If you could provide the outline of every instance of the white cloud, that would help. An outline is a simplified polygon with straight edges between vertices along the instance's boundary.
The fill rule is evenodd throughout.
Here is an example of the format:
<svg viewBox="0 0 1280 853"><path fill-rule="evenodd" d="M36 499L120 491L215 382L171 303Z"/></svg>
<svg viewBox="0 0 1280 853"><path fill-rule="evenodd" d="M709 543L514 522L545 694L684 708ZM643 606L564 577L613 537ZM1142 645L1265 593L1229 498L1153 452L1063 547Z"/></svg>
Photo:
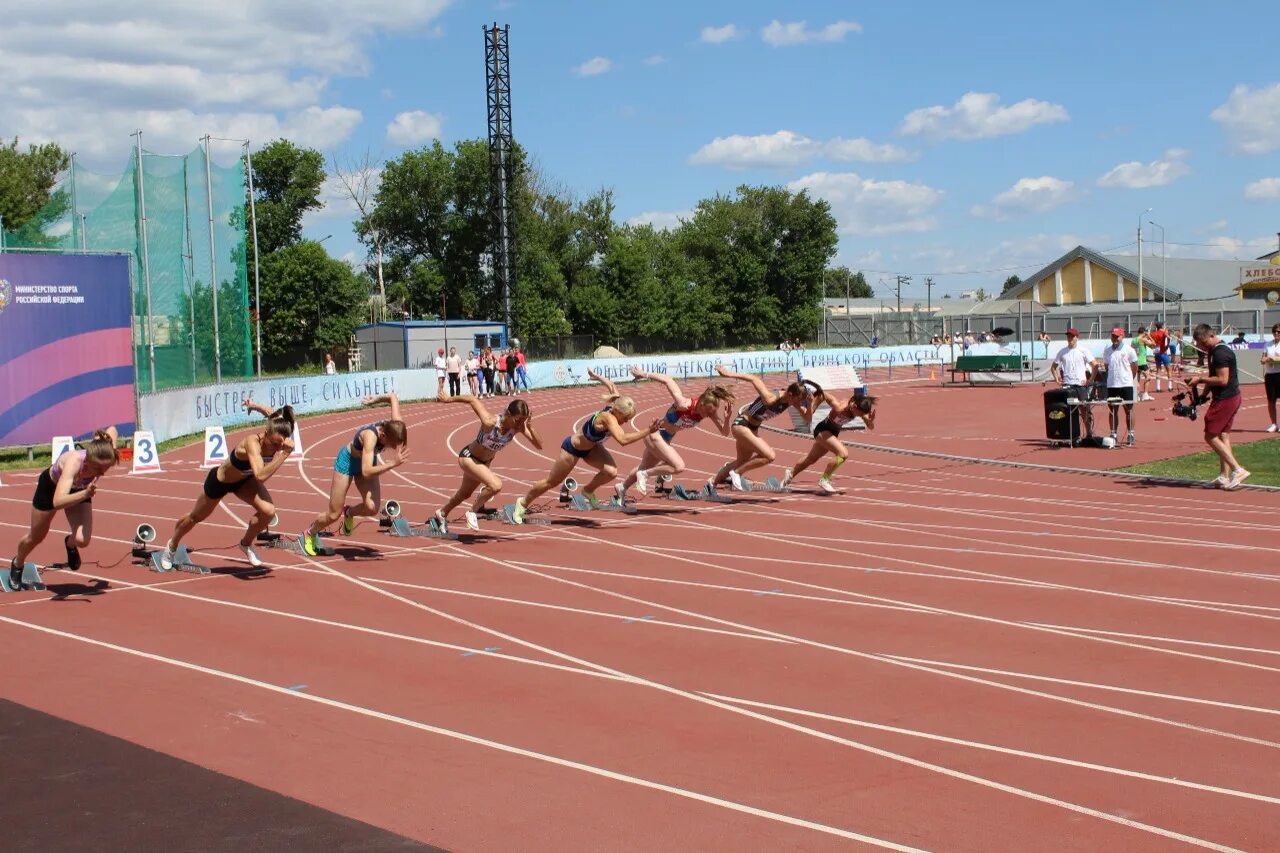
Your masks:
<svg viewBox="0 0 1280 853"><path fill-rule="evenodd" d="M361 112L328 98L330 78L368 74L372 63L366 50L374 38L386 33L426 34L451 0L370 0L354 5L336 0L277 0L269 5L181 0L138 0L122 8L85 0L30 5L0 29L0 78L6 81L4 98L0 100L0 126L30 142L56 141L77 152L87 163L115 168L128 152L131 131L141 128L149 149L175 153L189 151L203 133L251 138L257 146L284 134L304 145L326 147L343 142L361 121Z"/></svg>
<svg viewBox="0 0 1280 853"><path fill-rule="evenodd" d="M405 147L420 145L440 137L444 120L443 116L420 111L399 112L387 126L386 133L388 142Z"/></svg>
<svg viewBox="0 0 1280 853"><path fill-rule="evenodd" d="M1098 179L1098 186L1112 188L1140 189L1165 186L1189 174L1191 170L1189 165L1185 162L1190 153L1184 149L1168 149L1162 158L1146 164L1134 161L1119 164Z"/></svg>
<svg viewBox="0 0 1280 853"><path fill-rule="evenodd" d="M642 60L644 65L653 66L663 64L667 62L668 60L666 56L659 54L655 54L646 57Z"/></svg>
<svg viewBox="0 0 1280 853"><path fill-rule="evenodd" d="M716 165L731 169L768 168L785 168L803 165L823 156L833 161L898 162L914 159L915 154L890 144L877 145L864 138L850 139L837 138L824 142L787 130L780 130L772 134L750 135L734 135L716 138L693 154L688 162L694 165Z"/></svg>
<svg viewBox="0 0 1280 853"><path fill-rule="evenodd" d="M606 73L613 69L614 66L611 60L604 57L597 56L573 68L573 72L580 76L594 76Z"/></svg>
<svg viewBox="0 0 1280 853"><path fill-rule="evenodd" d="M791 46L814 42L842 42L848 33L861 33L862 27L857 22L841 20L828 25L819 30L808 30L806 21L783 23L775 19L762 30L762 40L773 47Z"/></svg>
<svg viewBox="0 0 1280 853"><path fill-rule="evenodd" d="M1022 133L1037 125L1068 121L1069 116L1064 106L1030 98L1008 106L999 106L999 94L968 92L950 107L934 106L914 110L905 117L898 131L904 135L920 135L935 139L950 139L973 140Z"/></svg>
<svg viewBox="0 0 1280 853"><path fill-rule="evenodd" d="M891 144L875 144L865 138L847 139L838 137L827 142L823 150L828 158L839 161L880 162L898 162L915 160L916 154Z"/></svg>
<svg viewBox="0 0 1280 853"><path fill-rule="evenodd" d="M1280 148L1280 83L1276 83L1255 91L1244 85L1236 85L1227 101L1215 109L1209 116L1222 125L1238 150L1248 154L1263 154Z"/></svg>
<svg viewBox="0 0 1280 853"><path fill-rule="evenodd" d="M791 182L786 186L793 191L808 190L810 194L824 199L830 204L842 235L877 235L908 232L923 232L937 227L936 219L930 213L942 199L944 192L923 184L900 181L881 181L865 179L854 173L816 172Z"/></svg>
<svg viewBox="0 0 1280 853"><path fill-rule="evenodd" d="M664 212L654 211L641 213L626 220L626 224L630 226L649 225L658 230L672 230L678 228L682 220L692 219L694 211L685 210L683 211Z"/></svg>
<svg viewBox="0 0 1280 853"><path fill-rule="evenodd" d="M1250 200L1265 201L1280 201L1280 178L1272 177L1260 179L1247 185L1244 192L1245 198Z"/></svg>
<svg viewBox="0 0 1280 853"><path fill-rule="evenodd" d="M744 31L732 23L719 27L704 27L700 34L700 41L712 44L719 44L738 39L744 35Z"/></svg>
<svg viewBox="0 0 1280 853"><path fill-rule="evenodd" d="M1074 183L1050 176L1021 178L1010 188L996 195L989 205L977 205L970 210L973 215L978 216L1001 218L1013 212L1046 212L1071 200L1074 196Z"/></svg>
<svg viewBox="0 0 1280 853"><path fill-rule="evenodd" d="M748 136L742 135L718 137L695 152L688 162L694 165L718 165L733 169L794 167L809 161L821 151L821 143L802 135L786 130L780 130L773 134Z"/></svg>

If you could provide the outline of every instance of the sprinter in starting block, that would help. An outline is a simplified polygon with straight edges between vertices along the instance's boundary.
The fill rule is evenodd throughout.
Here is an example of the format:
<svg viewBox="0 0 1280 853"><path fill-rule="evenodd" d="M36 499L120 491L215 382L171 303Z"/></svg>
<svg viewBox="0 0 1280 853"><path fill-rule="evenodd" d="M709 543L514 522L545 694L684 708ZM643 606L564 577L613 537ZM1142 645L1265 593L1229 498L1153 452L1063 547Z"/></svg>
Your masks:
<svg viewBox="0 0 1280 853"><path fill-rule="evenodd" d="M46 588L37 565L33 562L25 562L20 568L19 573L15 579L12 567L9 572L0 572L0 588L3 592L42 591Z"/></svg>

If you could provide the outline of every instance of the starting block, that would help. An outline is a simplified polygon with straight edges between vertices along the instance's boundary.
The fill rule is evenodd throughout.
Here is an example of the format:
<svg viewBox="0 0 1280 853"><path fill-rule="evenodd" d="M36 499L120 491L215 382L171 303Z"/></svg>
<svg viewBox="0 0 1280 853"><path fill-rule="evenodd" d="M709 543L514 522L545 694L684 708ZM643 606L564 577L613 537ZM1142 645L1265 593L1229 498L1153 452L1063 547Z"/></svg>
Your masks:
<svg viewBox="0 0 1280 853"><path fill-rule="evenodd" d="M581 511L590 511L594 509L599 511L620 512L626 514L637 514L638 510L634 507L625 505L615 494L608 503L601 503L594 508L585 496L581 494L572 494L570 502L570 506L574 509Z"/></svg>
<svg viewBox="0 0 1280 853"><path fill-rule="evenodd" d="M732 503L733 499L720 493L715 488L705 485L702 489L692 490L678 483L671 487L671 494L676 498L689 501L696 501L701 500L716 503Z"/></svg>
<svg viewBox="0 0 1280 853"><path fill-rule="evenodd" d="M161 562L161 551L153 551L150 555L151 571L156 572L177 571L203 575L212 573L209 568L192 562L189 551L185 545L180 545L173 554L172 569L163 568Z"/></svg>
<svg viewBox="0 0 1280 853"><path fill-rule="evenodd" d="M402 517L398 516L391 519L390 534L395 537L425 537L458 540L458 534L442 531L437 520L433 516L425 525L411 525Z"/></svg>
<svg viewBox="0 0 1280 853"><path fill-rule="evenodd" d="M504 504L500 517L505 524L512 525L517 524L514 520L515 504ZM543 517L535 517L531 518L527 511L522 524L529 525L537 525L548 526L552 523L550 519Z"/></svg>
<svg viewBox="0 0 1280 853"><path fill-rule="evenodd" d="M35 591L46 591L46 586L42 578L37 565L33 562L26 562L24 565L20 584L16 587L12 585L8 566L0 567L0 588L4 592Z"/></svg>
<svg viewBox="0 0 1280 853"><path fill-rule="evenodd" d="M763 483L753 483L749 481L744 482L749 487L746 491L781 492L788 491L783 488L779 479L771 476L766 479Z"/></svg>

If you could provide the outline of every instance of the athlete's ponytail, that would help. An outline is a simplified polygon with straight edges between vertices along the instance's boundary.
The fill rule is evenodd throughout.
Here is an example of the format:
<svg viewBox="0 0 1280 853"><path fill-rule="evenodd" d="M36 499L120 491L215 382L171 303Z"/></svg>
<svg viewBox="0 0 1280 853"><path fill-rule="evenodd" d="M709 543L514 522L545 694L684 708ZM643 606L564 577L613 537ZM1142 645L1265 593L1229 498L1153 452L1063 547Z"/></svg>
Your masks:
<svg viewBox="0 0 1280 853"><path fill-rule="evenodd" d="M635 413L635 403L632 397L614 394L604 396L605 403L610 404L612 411L616 413L622 421L629 420Z"/></svg>
<svg viewBox="0 0 1280 853"><path fill-rule="evenodd" d="M388 420L381 423L381 429L387 444L392 447L398 447L407 443L407 428L405 424L402 420Z"/></svg>
<svg viewBox="0 0 1280 853"><path fill-rule="evenodd" d="M726 401L730 401L734 399L734 392L726 386L716 385L711 385L700 394L697 402L700 405L714 405L720 402Z"/></svg>
<svg viewBox="0 0 1280 853"><path fill-rule="evenodd" d="M506 414L514 418L528 418L530 415L530 410L526 402L522 399L515 399L510 403L506 409Z"/></svg>
<svg viewBox="0 0 1280 853"><path fill-rule="evenodd" d="M119 452L116 447L114 436L106 430L95 430L92 438L85 446L86 460L107 466L115 465L119 460Z"/></svg>
<svg viewBox="0 0 1280 853"><path fill-rule="evenodd" d="M291 406L286 405L268 415L267 432L283 438L292 437L296 423L294 412Z"/></svg>
<svg viewBox="0 0 1280 853"><path fill-rule="evenodd" d="M870 413L877 403L878 398L873 396L864 396L854 398L852 407L866 414Z"/></svg>

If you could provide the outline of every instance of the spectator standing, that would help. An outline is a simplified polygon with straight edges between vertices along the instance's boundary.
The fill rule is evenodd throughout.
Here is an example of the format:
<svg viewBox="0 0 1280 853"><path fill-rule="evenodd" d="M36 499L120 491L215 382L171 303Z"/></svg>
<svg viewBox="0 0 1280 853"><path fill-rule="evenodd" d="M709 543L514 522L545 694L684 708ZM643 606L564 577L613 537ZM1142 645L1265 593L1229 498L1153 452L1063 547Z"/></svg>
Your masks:
<svg viewBox="0 0 1280 853"><path fill-rule="evenodd" d="M1138 401L1150 401L1154 398L1148 393L1152 355L1154 344L1150 334L1145 326L1140 326L1134 340L1134 346L1137 358L1138 382Z"/></svg>
<svg viewBox="0 0 1280 853"><path fill-rule="evenodd" d="M1109 408L1109 422L1112 441L1117 440L1120 404L1124 405L1127 432L1126 446L1132 447L1136 443L1133 425L1133 407L1135 399L1135 371L1138 360L1137 351L1124 340L1125 332L1124 328L1116 327L1111 332L1111 343L1103 349L1102 365L1106 372L1106 391Z"/></svg>
<svg viewBox="0 0 1280 853"><path fill-rule="evenodd" d="M334 360L332 354L326 353L325 356L324 369L326 375L334 375L336 372L336 365Z"/></svg>
<svg viewBox="0 0 1280 853"><path fill-rule="evenodd" d="M519 390L517 386L516 378L516 374L519 363L515 348L513 347L505 353L502 366L505 370L506 376L506 381L509 394L518 394Z"/></svg>
<svg viewBox="0 0 1280 853"><path fill-rule="evenodd" d="M1280 322L1272 326L1273 340L1267 344L1262 360L1265 370L1264 378L1270 421L1266 432L1276 432L1280 429L1280 420L1277 416L1277 400L1280 396Z"/></svg>
<svg viewBox="0 0 1280 853"><path fill-rule="evenodd" d="M434 360L434 366L438 382L437 396L444 396L445 392L446 372L447 364L445 356L445 349L440 347Z"/></svg>
<svg viewBox="0 0 1280 853"><path fill-rule="evenodd" d="M1080 404L1088 435L1093 436L1093 422L1091 408L1087 405L1089 398L1089 387L1092 374L1091 366L1094 360L1088 349L1079 345L1079 330L1073 327L1067 330L1066 336L1067 346L1058 351L1051 366L1051 372L1069 394L1069 399L1072 393Z"/></svg>
<svg viewBox="0 0 1280 853"><path fill-rule="evenodd" d="M1168 351L1169 335L1163 322L1156 321L1154 330L1150 336L1153 342L1155 361L1154 375L1156 392L1159 393L1162 389L1162 374L1169 382L1170 391L1174 390L1170 368L1171 358Z"/></svg>
<svg viewBox="0 0 1280 853"><path fill-rule="evenodd" d="M495 364L494 355L491 347L486 347L482 355L481 366L487 397L494 397L496 390L496 384L494 364Z"/></svg>
<svg viewBox="0 0 1280 853"><path fill-rule="evenodd" d="M475 351L469 351L465 366L470 392L472 396L478 398L480 394L478 385L479 377L479 359Z"/></svg>
<svg viewBox="0 0 1280 853"><path fill-rule="evenodd" d="M1236 414L1241 404L1235 352L1217 334L1211 325L1201 324L1193 330L1193 340L1197 350L1207 352L1209 374L1189 377L1186 384L1193 392L1197 385L1209 388L1212 400L1203 420L1205 441L1219 457L1221 472L1213 483L1224 490L1235 490L1251 473L1240 466L1233 453L1229 435Z"/></svg>
<svg viewBox="0 0 1280 853"><path fill-rule="evenodd" d="M518 382L522 386L526 393L530 390L528 382L526 369L527 361L525 353L522 347L517 346L515 351L517 359L517 367L516 374Z"/></svg>
<svg viewBox="0 0 1280 853"><path fill-rule="evenodd" d="M461 392L461 384L460 379L462 368L462 359L458 356L456 347L451 347L446 362L446 370L448 377L450 396L458 396Z"/></svg>

